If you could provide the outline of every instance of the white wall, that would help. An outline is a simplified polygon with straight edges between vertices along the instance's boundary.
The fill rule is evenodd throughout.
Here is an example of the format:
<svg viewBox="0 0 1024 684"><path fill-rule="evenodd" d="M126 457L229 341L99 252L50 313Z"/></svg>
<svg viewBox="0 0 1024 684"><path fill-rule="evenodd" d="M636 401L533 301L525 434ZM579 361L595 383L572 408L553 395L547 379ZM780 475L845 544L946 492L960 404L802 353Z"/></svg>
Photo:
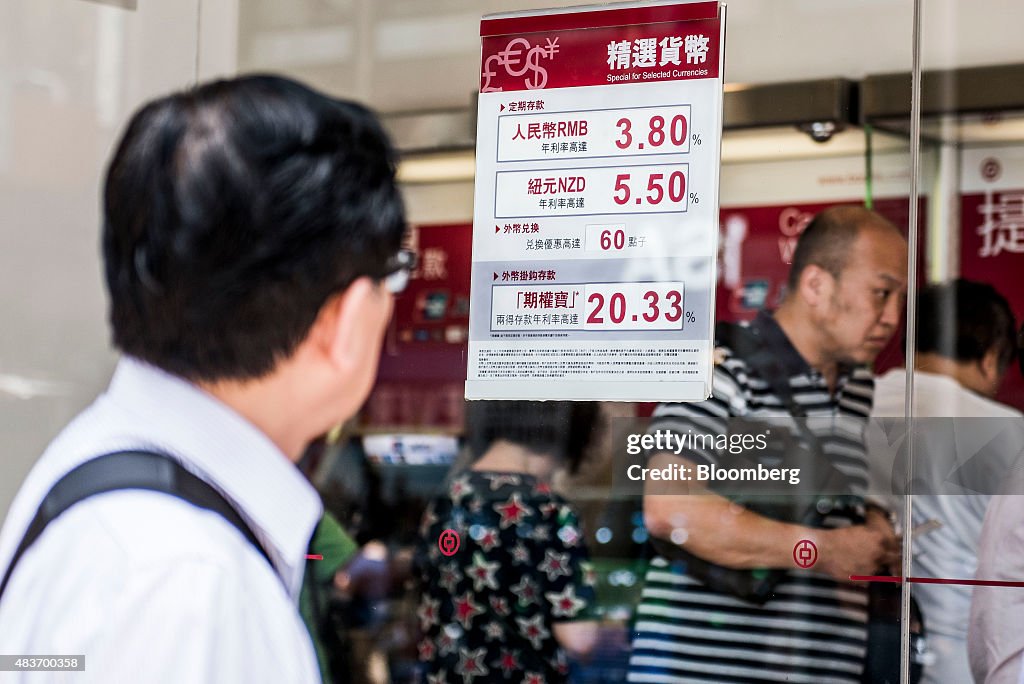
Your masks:
<svg viewBox="0 0 1024 684"><path fill-rule="evenodd" d="M141 0L135 10L122 8L132 1L40 0L3 0L0 9L0 315L0 513L4 513L29 467L55 433L105 386L115 360L109 348L99 253L99 197L101 177L109 151L131 111L147 98L193 83L198 69L204 74L233 72L236 49L234 34L222 27L237 26L237 3L203 0L203 21L199 22L200 0ZM220 29L216 41L204 40L207 50L197 54L200 24Z"/></svg>

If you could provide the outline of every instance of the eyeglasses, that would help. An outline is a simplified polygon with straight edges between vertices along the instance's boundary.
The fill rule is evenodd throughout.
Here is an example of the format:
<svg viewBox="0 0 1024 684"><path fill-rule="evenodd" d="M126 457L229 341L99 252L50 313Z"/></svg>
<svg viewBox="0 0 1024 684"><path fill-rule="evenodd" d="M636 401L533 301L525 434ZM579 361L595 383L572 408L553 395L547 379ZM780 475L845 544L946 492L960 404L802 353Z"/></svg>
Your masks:
<svg viewBox="0 0 1024 684"><path fill-rule="evenodd" d="M385 267L385 274L381 281L387 291L396 295L402 292L408 286L412 271L416 268L417 258L415 251L402 249L389 259Z"/></svg>

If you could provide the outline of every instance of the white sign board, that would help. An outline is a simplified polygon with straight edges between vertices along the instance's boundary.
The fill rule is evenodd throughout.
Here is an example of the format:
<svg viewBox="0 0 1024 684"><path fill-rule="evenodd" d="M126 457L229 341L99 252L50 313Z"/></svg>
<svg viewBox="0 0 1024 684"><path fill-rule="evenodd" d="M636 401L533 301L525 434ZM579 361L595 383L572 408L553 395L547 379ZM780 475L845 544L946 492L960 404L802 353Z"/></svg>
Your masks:
<svg viewBox="0 0 1024 684"><path fill-rule="evenodd" d="M632 5L488 16L481 23L482 52L478 123L467 399L562 399L638 401L701 401L710 395L716 270L725 8L717 2Z"/></svg>

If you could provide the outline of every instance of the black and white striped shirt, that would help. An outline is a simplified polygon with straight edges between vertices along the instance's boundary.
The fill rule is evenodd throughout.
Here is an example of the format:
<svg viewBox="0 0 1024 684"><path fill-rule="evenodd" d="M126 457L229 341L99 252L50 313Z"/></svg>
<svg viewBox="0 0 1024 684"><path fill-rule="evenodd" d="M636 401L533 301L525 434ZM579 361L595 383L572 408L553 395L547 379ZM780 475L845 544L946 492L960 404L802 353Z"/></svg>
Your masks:
<svg viewBox="0 0 1024 684"><path fill-rule="evenodd" d="M628 681L656 683L752 683L859 684L866 648L867 596L865 588L841 583L813 571L789 572L763 607L709 589L685 573L684 564L656 557L651 563L636 616ZM862 436L873 400L873 378L866 368L842 370L832 395L823 376L806 363L771 316L763 312L755 322L791 388L792 398L807 414L807 425L820 444L822 455L846 476L855 496L863 496L869 478ZM712 398L700 403L659 405L649 430L725 432L728 418L775 419L789 415L783 400L745 361L725 349L724 359L715 367ZM696 464L720 464L715 451L694 450L682 454ZM823 521L826 528L850 524L850 518L834 514Z"/></svg>

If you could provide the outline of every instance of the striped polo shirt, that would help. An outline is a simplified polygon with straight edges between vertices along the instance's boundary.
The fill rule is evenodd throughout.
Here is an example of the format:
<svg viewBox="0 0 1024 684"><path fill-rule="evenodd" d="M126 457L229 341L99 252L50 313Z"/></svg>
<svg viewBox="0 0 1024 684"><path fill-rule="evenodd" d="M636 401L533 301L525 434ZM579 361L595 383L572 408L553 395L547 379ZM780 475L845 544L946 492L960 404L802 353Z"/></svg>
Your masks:
<svg viewBox="0 0 1024 684"><path fill-rule="evenodd" d="M859 684L866 648L867 622L867 593L863 587L839 583L813 570L788 572L770 599L760 606L711 590L685 573L684 563L655 558L649 567L635 621L628 682L675 683L752 683ZM841 369L834 393L830 393L824 377L805 362L770 314L762 312L754 322L788 382L795 402L806 412L807 425L819 442L821 454L846 476L856 498L864 495L869 480L863 437L873 398L873 377L867 368ZM771 418L773 426L790 416L783 402L766 381L726 347L714 372L712 397L701 403L659 405L649 430L695 431L725 434L728 417ZM693 449L682 454L696 464L724 465L721 453ZM837 514L825 518L823 527L849 526L851 518Z"/></svg>

